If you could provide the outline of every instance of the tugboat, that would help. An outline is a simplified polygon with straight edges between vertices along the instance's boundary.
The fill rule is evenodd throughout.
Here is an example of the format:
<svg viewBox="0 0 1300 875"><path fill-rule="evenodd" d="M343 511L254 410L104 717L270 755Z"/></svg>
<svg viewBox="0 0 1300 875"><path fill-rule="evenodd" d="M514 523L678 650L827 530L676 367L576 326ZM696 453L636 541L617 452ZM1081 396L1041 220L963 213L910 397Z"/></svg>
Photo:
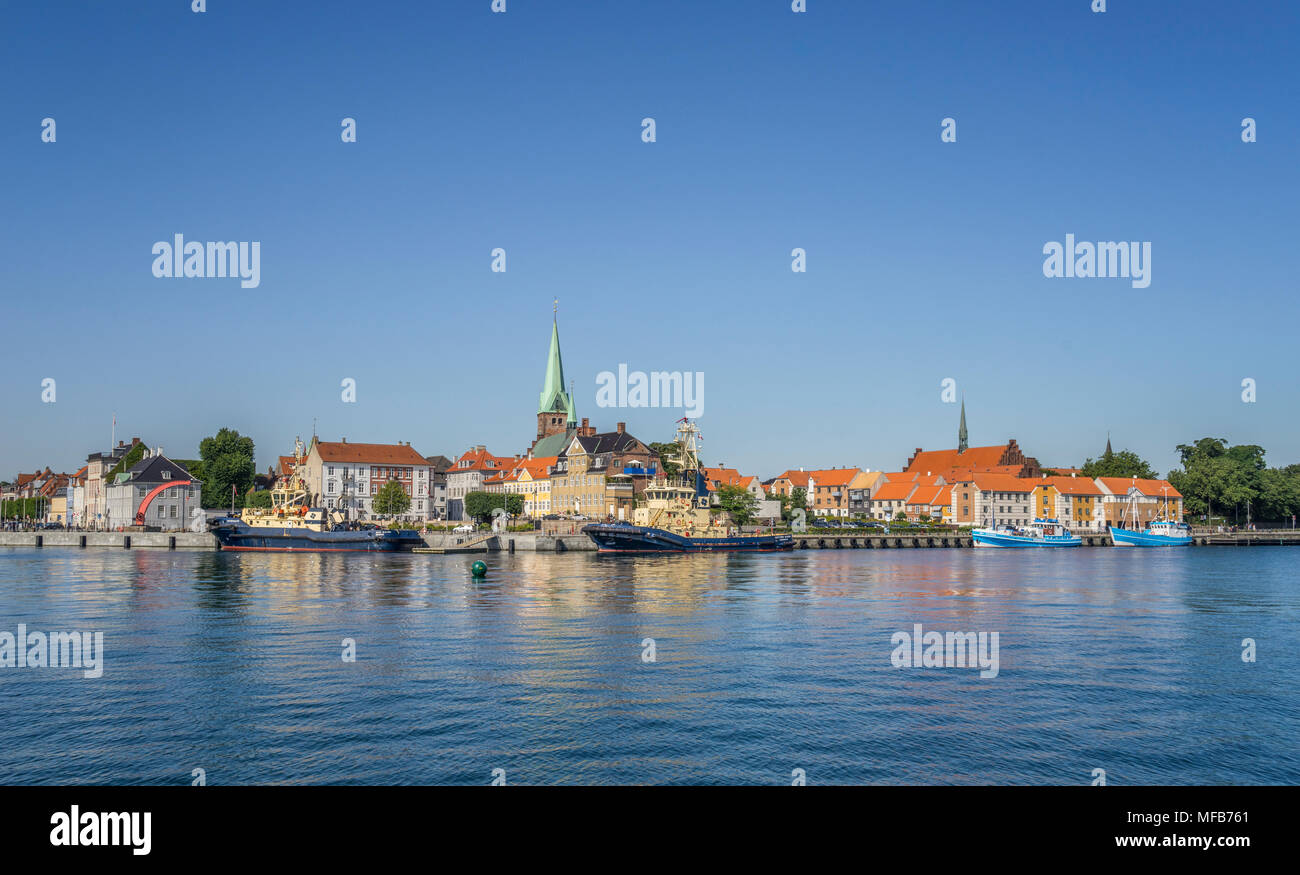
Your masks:
<svg viewBox="0 0 1300 875"><path fill-rule="evenodd" d="M277 481L271 491L271 506L267 508L244 508L239 517L228 517L215 522L211 529L224 551L306 552L387 552L408 551L424 543L417 532L410 530L392 530L348 521L339 513L308 505L306 485L298 471L304 459L304 449L300 439L295 446L294 464L288 476Z"/></svg>
<svg viewBox="0 0 1300 875"><path fill-rule="evenodd" d="M633 510L633 521L587 525L581 530L595 542L600 553L702 553L735 551L768 552L791 550L794 546L794 537L788 534L748 535L718 523L709 509L710 501L698 457L699 430L685 418L679 422L677 437L679 454L668 459L680 466L680 474L671 478L662 472L646 487L642 504Z"/></svg>
<svg viewBox="0 0 1300 875"><path fill-rule="evenodd" d="M985 529L972 529L972 537L976 547L1076 547L1081 546L1083 540L1078 536L1071 534L1065 526L1055 519L1035 519L1031 524L1021 527L1005 526L996 526Z"/></svg>
<svg viewBox="0 0 1300 875"><path fill-rule="evenodd" d="M1168 500L1166 496L1164 512L1160 518L1152 519L1144 530L1108 527L1113 546L1153 547L1170 546L1189 546L1193 540L1190 526L1183 522L1170 519L1168 513ZM1130 501L1135 523L1138 517L1135 501ZM1124 513L1127 518L1128 507Z"/></svg>

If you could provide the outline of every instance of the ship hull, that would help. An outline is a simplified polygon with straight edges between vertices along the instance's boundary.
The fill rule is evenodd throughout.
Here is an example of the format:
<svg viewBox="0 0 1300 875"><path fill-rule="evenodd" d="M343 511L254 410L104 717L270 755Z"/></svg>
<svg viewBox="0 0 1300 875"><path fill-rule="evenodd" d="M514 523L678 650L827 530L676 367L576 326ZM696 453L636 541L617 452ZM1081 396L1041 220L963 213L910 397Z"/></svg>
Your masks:
<svg viewBox="0 0 1300 875"><path fill-rule="evenodd" d="M717 538L698 538L681 535L663 529L630 525L597 524L585 526L582 530L596 545L599 553L702 553L725 552L778 552L794 549L794 538L789 535L741 535Z"/></svg>
<svg viewBox="0 0 1300 875"><path fill-rule="evenodd" d="M1123 529L1112 528L1109 529L1113 545L1119 547L1168 547L1187 546L1191 544L1193 540L1191 536L1169 536Z"/></svg>
<svg viewBox="0 0 1300 875"><path fill-rule="evenodd" d="M223 551L288 552L395 552L408 551L423 543L416 532L387 530L363 530L318 532L310 529L297 527L255 527L242 524L212 529Z"/></svg>
<svg viewBox="0 0 1300 875"><path fill-rule="evenodd" d="M1064 547L1081 547L1082 539L1074 535L1063 536L1032 537L988 530L975 529L971 532L975 547L1039 548Z"/></svg>

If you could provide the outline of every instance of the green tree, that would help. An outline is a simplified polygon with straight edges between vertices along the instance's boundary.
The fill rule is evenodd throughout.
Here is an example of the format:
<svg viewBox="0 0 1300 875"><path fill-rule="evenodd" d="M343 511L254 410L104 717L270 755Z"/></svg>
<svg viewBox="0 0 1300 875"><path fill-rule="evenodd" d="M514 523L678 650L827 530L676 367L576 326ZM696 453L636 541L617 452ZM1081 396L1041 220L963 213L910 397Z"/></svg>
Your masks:
<svg viewBox="0 0 1300 875"><path fill-rule="evenodd" d="M490 521L494 509L504 507L510 516L520 516L523 512L523 496L518 494L489 493L484 491L469 492L465 497L465 514L479 522L485 522Z"/></svg>
<svg viewBox="0 0 1300 875"><path fill-rule="evenodd" d="M118 475L127 471L144 458L147 447L141 442L134 445L104 477L105 480L110 482Z"/></svg>
<svg viewBox="0 0 1300 875"><path fill-rule="evenodd" d="M748 525L752 522L757 511L758 499L744 487L736 485L723 485L717 488L716 494L719 502L719 507L730 515L735 524L741 526Z"/></svg>
<svg viewBox="0 0 1300 875"><path fill-rule="evenodd" d="M251 491L255 474L254 444L251 438L240 435L238 431L223 427L216 435L205 438L200 442L199 449L204 475L202 486L201 504L206 508L217 508L230 505L232 486L238 491L237 505Z"/></svg>
<svg viewBox="0 0 1300 875"><path fill-rule="evenodd" d="M1158 476L1152 467L1134 452L1129 450L1105 453L1098 459L1087 459L1081 468L1082 475L1091 479L1099 477L1122 477L1126 478L1137 477L1141 479L1154 479Z"/></svg>
<svg viewBox="0 0 1300 875"><path fill-rule="evenodd" d="M680 474L680 467L677 463L669 461L668 457L679 453L681 448L676 442L652 442L648 444L648 449L658 457L660 470L666 475L671 477Z"/></svg>
<svg viewBox="0 0 1300 875"><path fill-rule="evenodd" d="M410 498L399 481L391 479L378 490L372 501L372 508L374 513L382 515L399 515L405 513L410 507Z"/></svg>
<svg viewBox="0 0 1300 875"><path fill-rule="evenodd" d="M1189 513L1211 517L1217 504L1220 511L1235 510L1239 515L1244 511L1250 519L1287 519L1296 505L1294 490L1300 487L1295 476L1287 474L1287 469L1266 469L1264 449L1257 445L1229 445L1227 439L1206 437L1191 444L1177 445L1182 467L1169 473L1168 480L1184 495L1184 507Z"/></svg>
<svg viewBox="0 0 1300 875"><path fill-rule="evenodd" d="M254 491L248 494L244 503L245 507L254 508L270 508L272 503L270 490L263 489Z"/></svg>

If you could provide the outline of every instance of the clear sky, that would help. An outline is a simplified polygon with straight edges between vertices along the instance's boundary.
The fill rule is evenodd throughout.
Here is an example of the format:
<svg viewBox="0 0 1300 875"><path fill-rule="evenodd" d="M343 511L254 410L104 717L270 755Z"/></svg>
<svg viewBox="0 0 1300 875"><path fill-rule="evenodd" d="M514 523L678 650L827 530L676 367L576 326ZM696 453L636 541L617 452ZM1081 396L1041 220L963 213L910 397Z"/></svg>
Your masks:
<svg viewBox="0 0 1300 875"><path fill-rule="evenodd" d="M768 478L790 466L900 468L913 450L955 446L958 409L939 394L945 377L965 396L973 446L1015 439L1045 465L1074 465L1112 441L1169 470L1176 444L1211 435L1265 446L1274 465L1300 461L1300 392L1297 388L1298 2L1111 0L1102 15L1086 0L812 0L796 15L787 0L511 0L501 15L488 2L266 2L214 0L198 15L187 0L115 3L9 1L0 12L0 183L3 187L0 478L46 466L71 471L108 444L113 413L119 438L138 435L175 458L196 457L199 439L226 425L254 437L261 471L316 423L321 438L394 443L452 456L479 442L500 454L522 452L532 440L556 296L566 374L576 385L577 412L605 430L621 420L644 441L668 439L681 409L598 409L596 374L617 369L704 372L704 458ZM152 245L181 233L190 241L259 241L261 286L247 290L232 278L154 278ZM1070 234L1085 241L1150 241L1152 280L1044 278L1042 246ZM342 118L357 119L357 143L341 142ZM1256 118L1258 142L1242 143L1242 118ZM956 119L957 142L940 142L941 119ZM506 273L491 272L493 248L507 250ZM791 271L793 248L807 250L807 272ZM56 379L56 402L42 403L42 379ZM656 143L641 141L644 117L656 119ZM356 379L356 403L341 401L343 379ZM56 119L56 143L41 142L45 117ZM1257 402L1241 401L1244 378L1256 380Z"/></svg>

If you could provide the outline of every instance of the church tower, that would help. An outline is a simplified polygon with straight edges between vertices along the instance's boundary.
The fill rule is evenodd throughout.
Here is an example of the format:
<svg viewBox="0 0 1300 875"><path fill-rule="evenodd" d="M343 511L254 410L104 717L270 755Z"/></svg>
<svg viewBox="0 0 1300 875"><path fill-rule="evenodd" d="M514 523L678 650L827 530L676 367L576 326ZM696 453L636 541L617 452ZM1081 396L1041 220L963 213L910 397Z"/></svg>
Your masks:
<svg viewBox="0 0 1300 875"><path fill-rule="evenodd" d="M968 436L964 403L964 398L962 399L958 439L958 452L963 454L968 448Z"/></svg>
<svg viewBox="0 0 1300 875"><path fill-rule="evenodd" d="M576 413L571 393L565 392L565 384L558 332L558 322L556 316L553 320L553 327L543 388L540 395L537 417L537 440L556 434L561 434L577 427ZM558 300L554 309L558 314Z"/></svg>

